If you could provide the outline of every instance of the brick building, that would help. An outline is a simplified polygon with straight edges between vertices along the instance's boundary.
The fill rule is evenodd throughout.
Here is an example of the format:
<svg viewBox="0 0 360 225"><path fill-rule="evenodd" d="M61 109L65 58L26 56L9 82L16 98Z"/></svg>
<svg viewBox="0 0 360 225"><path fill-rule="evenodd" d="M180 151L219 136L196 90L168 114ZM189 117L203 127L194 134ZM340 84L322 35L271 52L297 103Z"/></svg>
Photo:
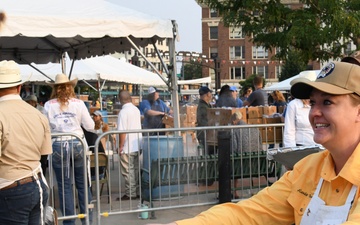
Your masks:
<svg viewBox="0 0 360 225"><path fill-rule="evenodd" d="M265 50L265 48L256 46L251 42L250 37L246 36L242 33L241 27L225 27L221 20L216 10L211 9L202 4L198 4L202 7L202 53L209 58L206 62L209 67L203 67L203 77L210 76L216 82L216 78L215 73L217 73L221 81L221 85L227 84L238 86L239 81L241 81L254 74L256 74L264 76L268 83L277 82L280 74L282 65L284 62L272 59L276 52L276 48L270 51ZM300 7L301 5L298 0L288 0L283 2L293 8ZM312 64L313 69L319 69L320 65L317 61ZM217 85L213 82L212 87L219 87L219 84Z"/></svg>

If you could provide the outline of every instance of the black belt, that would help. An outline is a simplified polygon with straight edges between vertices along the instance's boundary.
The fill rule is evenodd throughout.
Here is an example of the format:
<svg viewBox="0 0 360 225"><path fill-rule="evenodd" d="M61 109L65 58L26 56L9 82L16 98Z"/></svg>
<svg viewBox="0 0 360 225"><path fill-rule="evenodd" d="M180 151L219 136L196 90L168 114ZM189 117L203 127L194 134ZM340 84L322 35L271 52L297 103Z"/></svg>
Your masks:
<svg viewBox="0 0 360 225"><path fill-rule="evenodd" d="M19 186L32 182L35 182L36 180L37 179L33 176L29 176L31 177L28 177L18 180L11 184L5 187L0 189L0 191L9 189ZM37 175L39 180L40 178L41 180L42 175L41 177L41 173L40 171Z"/></svg>

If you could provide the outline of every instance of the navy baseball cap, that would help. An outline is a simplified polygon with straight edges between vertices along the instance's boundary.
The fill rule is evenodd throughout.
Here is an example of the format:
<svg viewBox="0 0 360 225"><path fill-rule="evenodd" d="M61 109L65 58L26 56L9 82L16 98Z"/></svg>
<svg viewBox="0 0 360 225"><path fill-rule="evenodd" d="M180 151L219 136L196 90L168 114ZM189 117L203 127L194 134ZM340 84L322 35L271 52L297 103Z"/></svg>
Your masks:
<svg viewBox="0 0 360 225"><path fill-rule="evenodd" d="M210 92L212 92L212 90L211 90L206 86L202 86L201 88L200 86L199 93L201 95L202 95L206 94Z"/></svg>

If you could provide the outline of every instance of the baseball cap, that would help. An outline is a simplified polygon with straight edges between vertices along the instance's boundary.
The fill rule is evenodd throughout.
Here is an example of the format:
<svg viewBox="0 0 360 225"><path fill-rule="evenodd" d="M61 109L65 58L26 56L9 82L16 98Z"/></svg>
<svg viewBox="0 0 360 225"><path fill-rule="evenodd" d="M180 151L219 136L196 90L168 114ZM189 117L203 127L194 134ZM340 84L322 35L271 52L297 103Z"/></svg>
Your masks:
<svg viewBox="0 0 360 225"><path fill-rule="evenodd" d="M341 62L345 62L355 64L360 66L360 51L357 51L353 53L349 56L345 57L341 60Z"/></svg>
<svg viewBox="0 0 360 225"><path fill-rule="evenodd" d="M295 79L290 90L292 95L296 98L303 99L308 99L313 88L315 88L323 92L330 94L338 95L355 93L360 95L360 66L344 62L332 62L322 68L322 69L317 76L315 82L305 78L301 78Z"/></svg>
<svg viewBox="0 0 360 225"><path fill-rule="evenodd" d="M92 113L92 115L101 116L102 116L102 115L101 111L97 110L96 111Z"/></svg>
<svg viewBox="0 0 360 225"><path fill-rule="evenodd" d="M148 90L148 94L151 94L157 92L157 89L154 87L149 87Z"/></svg>
<svg viewBox="0 0 360 225"><path fill-rule="evenodd" d="M231 91L237 91L237 88L234 86L232 86L228 89Z"/></svg>
<svg viewBox="0 0 360 225"><path fill-rule="evenodd" d="M212 92L212 90L211 90L206 86L202 86L201 88L200 86L199 93L201 95L203 95L209 93L207 92Z"/></svg>

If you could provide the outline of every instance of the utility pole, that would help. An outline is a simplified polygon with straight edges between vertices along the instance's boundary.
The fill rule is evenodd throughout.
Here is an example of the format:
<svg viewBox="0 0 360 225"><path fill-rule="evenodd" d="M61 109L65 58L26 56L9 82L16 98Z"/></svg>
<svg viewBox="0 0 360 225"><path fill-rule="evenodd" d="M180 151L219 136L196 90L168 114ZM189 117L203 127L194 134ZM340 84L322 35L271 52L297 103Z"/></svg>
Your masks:
<svg viewBox="0 0 360 225"><path fill-rule="evenodd" d="M219 88L220 90L221 84L220 73L220 69L218 65L219 64L218 61L219 61L218 57L218 53L211 53L211 57L214 61L214 65L215 79L215 91L216 93Z"/></svg>

